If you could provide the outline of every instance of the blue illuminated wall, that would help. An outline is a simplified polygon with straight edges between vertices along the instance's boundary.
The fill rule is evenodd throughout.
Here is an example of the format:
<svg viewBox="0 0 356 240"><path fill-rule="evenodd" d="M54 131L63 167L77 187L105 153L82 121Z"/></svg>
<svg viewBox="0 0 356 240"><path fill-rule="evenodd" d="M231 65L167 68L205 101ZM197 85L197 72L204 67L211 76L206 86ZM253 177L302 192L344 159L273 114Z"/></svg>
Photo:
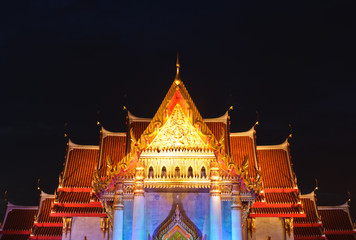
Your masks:
<svg viewBox="0 0 356 240"><path fill-rule="evenodd" d="M145 210L146 236L150 235L151 236L158 226L166 219L172 208L172 206L176 198L177 193L149 192L145 192ZM203 236L209 233L209 193L179 193L179 199L182 204L186 214L189 218L199 229L202 233Z"/></svg>
<svg viewBox="0 0 356 240"><path fill-rule="evenodd" d="M231 223L231 201L223 201L221 202L222 214L222 231L223 239L226 240L231 240L231 231L232 227Z"/></svg>
<svg viewBox="0 0 356 240"><path fill-rule="evenodd" d="M179 200L182 204L186 214L189 218L200 230L203 236L206 234L209 240L209 193L196 193L192 192L186 193L151 192L150 192L145 192L145 223L146 239L148 239L148 235L152 236L153 233L156 229L167 217L172 208L173 203L175 202L178 194L179 196ZM231 201L222 201L221 203L222 211L221 209L222 217L222 232L224 240L231 240ZM124 201L124 239L131 240L132 236L133 203L133 201Z"/></svg>
<svg viewBox="0 0 356 240"><path fill-rule="evenodd" d="M132 236L132 229L133 211L133 201L124 201L124 223L123 221L124 228L123 235L123 239L126 239L131 240Z"/></svg>

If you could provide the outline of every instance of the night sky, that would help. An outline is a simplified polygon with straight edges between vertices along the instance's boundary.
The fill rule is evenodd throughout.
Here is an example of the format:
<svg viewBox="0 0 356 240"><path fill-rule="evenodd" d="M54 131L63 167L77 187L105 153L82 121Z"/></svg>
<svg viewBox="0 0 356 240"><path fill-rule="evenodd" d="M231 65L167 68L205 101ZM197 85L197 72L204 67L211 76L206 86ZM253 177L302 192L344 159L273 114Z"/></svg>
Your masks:
<svg viewBox="0 0 356 240"><path fill-rule="evenodd" d="M67 141L64 137L65 125L67 134L74 143L96 145L100 142L97 120L109 131L125 131L125 113L122 109L124 104L136 116L153 117L175 77L175 62L177 47L180 53L182 79L201 114L205 118L222 116L231 104L235 108L231 113L231 132L245 131L251 128L257 119L256 110L258 110L260 124L257 129L257 145L282 144L291 131L288 124L292 124L291 155L299 186L303 194L311 192L315 187L315 177L319 182L318 205L346 203L350 190L352 200L350 204L354 219L356 218L356 179L355 175L356 111L355 103L356 77L356 29L355 0L273 1L256 0L224 2L212 1L170 2L135 1L57 0L47 1L35 0L21 1L0 1L0 107L0 139L1 143L0 200L1 215L5 211L4 191L8 190L7 197L11 203L23 205L38 205L37 178L41 179L40 186L46 193L53 193L58 184L58 175L62 171Z"/></svg>

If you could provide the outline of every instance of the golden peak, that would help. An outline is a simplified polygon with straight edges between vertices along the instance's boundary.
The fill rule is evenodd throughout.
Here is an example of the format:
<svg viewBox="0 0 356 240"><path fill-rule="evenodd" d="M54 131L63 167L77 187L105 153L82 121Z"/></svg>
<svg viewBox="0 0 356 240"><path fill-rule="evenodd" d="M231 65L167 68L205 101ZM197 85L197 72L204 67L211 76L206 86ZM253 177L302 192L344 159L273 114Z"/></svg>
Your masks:
<svg viewBox="0 0 356 240"><path fill-rule="evenodd" d="M179 69L180 69L179 56L179 52L177 49L177 53L176 66L176 70L177 70L175 78L177 84L177 79L179 82L180 78ZM178 82L177 86L179 84Z"/></svg>

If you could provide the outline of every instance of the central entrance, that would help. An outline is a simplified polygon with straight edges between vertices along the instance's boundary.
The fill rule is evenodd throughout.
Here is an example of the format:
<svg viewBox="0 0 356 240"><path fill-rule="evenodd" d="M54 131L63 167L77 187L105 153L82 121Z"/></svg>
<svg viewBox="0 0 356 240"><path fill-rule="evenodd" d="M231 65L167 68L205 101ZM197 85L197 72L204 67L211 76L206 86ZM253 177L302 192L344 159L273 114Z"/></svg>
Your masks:
<svg viewBox="0 0 356 240"><path fill-rule="evenodd" d="M178 225L176 225L173 229L166 234L163 239L166 240L189 240L193 239L192 236L183 229Z"/></svg>
<svg viewBox="0 0 356 240"><path fill-rule="evenodd" d="M152 239L157 240L198 240L202 239L202 235L200 231L191 220L187 217L183 208L182 203L173 203L172 209L167 217L157 228L154 232Z"/></svg>

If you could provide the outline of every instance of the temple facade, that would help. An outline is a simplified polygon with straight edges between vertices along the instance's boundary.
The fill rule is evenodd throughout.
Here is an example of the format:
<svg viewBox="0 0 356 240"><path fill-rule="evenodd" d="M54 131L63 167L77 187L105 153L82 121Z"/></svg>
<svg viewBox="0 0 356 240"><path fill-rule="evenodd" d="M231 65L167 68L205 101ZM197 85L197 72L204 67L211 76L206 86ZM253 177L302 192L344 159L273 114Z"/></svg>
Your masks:
<svg viewBox="0 0 356 240"><path fill-rule="evenodd" d="M179 64L177 60L177 74L170 88L153 118L139 118L127 111L127 132L111 132L102 127L99 146L78 145L68 140L65 166L59 178L59 183L54 195L43 193L38 207L22 207L9 204L0 233L2 239L46 239L79 240L86 239L129 240L257 240L350 239L356 239L353 225L347 205L332 207L317 207L314 192L302 196L291 163L288 139L279 145L256 146L256 124L247 132L230 133L229 109L223 116L207 119L201 116L182 81L179 72Z"/></svg>

